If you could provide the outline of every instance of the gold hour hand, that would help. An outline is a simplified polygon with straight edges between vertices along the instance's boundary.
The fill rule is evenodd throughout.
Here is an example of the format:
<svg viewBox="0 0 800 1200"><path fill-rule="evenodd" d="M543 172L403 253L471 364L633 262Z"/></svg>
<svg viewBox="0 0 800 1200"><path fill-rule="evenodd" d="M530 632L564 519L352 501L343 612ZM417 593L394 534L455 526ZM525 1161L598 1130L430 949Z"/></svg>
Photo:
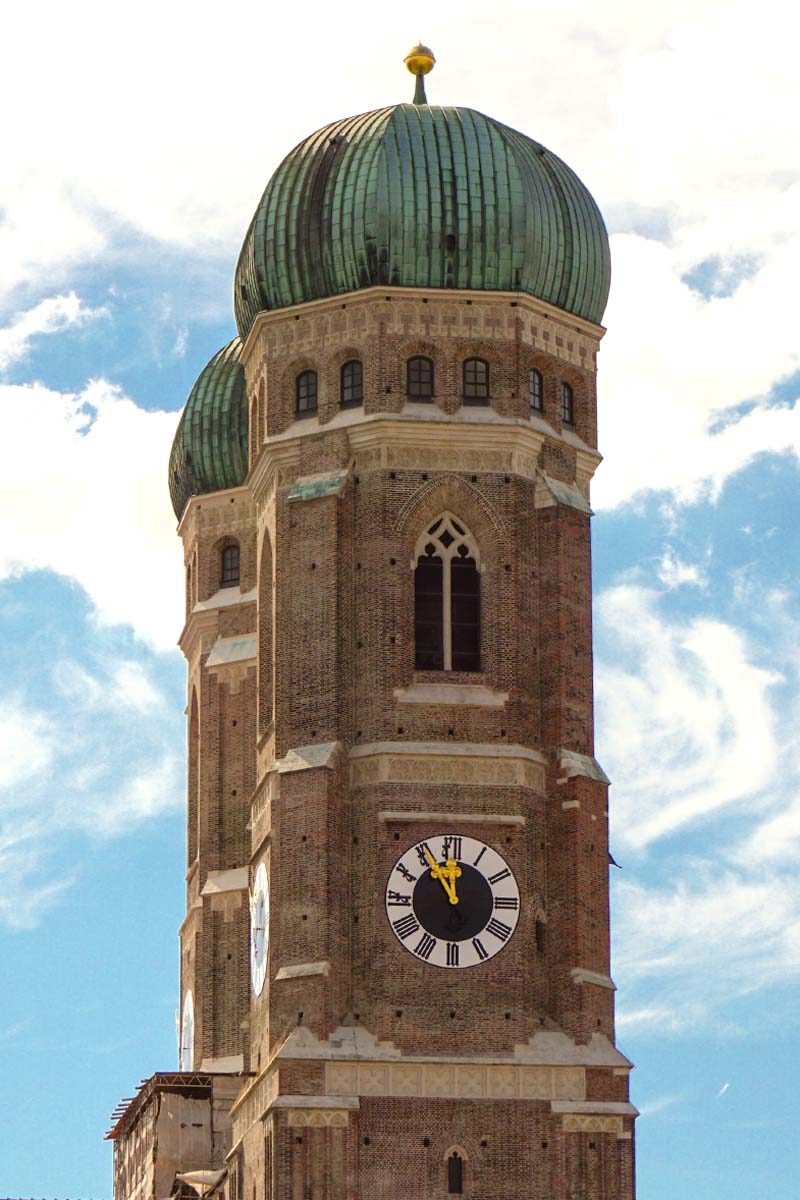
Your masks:
<svg viewBox="0 0 800 1200"><path fill-rule="evenodd" d="M423 850L431 868L431 874L434 879L438 879L445 891L451 904L458 904L458 898L455 889L453 872L450 869L450 860L445 868L439 866L426 845ZM458 875L461 875L460 869L456 868Z"/></svg>

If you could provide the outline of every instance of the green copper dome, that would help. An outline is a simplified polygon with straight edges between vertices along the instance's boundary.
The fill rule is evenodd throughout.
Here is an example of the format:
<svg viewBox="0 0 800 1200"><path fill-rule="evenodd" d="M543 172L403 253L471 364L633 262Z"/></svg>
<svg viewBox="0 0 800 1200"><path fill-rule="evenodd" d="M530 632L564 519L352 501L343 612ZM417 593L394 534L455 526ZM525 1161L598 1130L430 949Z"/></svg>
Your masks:
<svg viewBox="0 0 800 1200"><path fill-rule="evenodd" d="M258 313L374 285L433 287L524 292L596 323L602 319L610 282L608 239L600 212L585 186L560 159L530 138L474 110L414 103L396 105L335 122L302 141L280 165L267 186L245 238L235 277L235 313L240 333L244 339Z"/></svg>
<svg viewBox="0 0 800 1200"><path fill-rule="evenodd" d="M176 431L169 462L169 487L174 510L179 520L189 497L239 485L245 480L248 468L248 413L244 370L240 362L241 340L237 336L213 357L200 374L189 396Z"/></svg>

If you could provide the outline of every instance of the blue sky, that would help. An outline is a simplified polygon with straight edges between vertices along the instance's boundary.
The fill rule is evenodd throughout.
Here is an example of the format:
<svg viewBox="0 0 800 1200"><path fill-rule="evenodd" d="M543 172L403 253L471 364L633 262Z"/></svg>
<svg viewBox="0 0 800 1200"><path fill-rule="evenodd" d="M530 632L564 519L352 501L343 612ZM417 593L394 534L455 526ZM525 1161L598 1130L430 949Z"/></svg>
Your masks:
<svg viewBox="0 0 800 1200"><path fill-rule="evenodd" d="M599 759L612 779L615 944L620 1046L637 1062L639 1200L795 1194L797 1105L791 1068L800 1031L800 803L798 770L800 365L795 284L800 271L797 14L778 4L675 0L646 15L630 4L516 2L406 5L401 18L354 0L309 15L233 0L223 17L208 5L141 3L127 13L81 0L75 5L33 4L5 19L9 43L19 48L0 80L2 111L14 113L0 165L0 608L0 955L0 1051L5 1093L0 1191L5 1195L110 1199L110 1148L101 1141L111 1108L147 1074L176 1065L177 927L182 916L184 672L175 644L182 617L181 557L166 489L166 460L178 412L200 368L234 332L229 300L236 254L259 193L282 156L304 134L333 118L411 97L402 54L421 35L440 59L427 89L433 102L470 104L528 132L568 160L595 193L611 230L614 279L600 364L601 467L593 490Z"/></svg>

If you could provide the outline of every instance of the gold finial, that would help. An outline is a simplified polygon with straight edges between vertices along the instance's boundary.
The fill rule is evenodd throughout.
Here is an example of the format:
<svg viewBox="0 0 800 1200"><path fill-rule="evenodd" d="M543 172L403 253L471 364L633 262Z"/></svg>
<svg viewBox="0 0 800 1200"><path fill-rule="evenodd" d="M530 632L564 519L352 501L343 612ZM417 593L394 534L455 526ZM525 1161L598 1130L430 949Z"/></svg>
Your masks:
<svg viewBox="0 0 800 1200"><path fill-rule="evenodd" d="M424 83L424 76L432 70L436 61L432 51L426 46L420 43L412 48L404 59L407 68L416 78L416 82L414 104L427 104Z"/></svg>

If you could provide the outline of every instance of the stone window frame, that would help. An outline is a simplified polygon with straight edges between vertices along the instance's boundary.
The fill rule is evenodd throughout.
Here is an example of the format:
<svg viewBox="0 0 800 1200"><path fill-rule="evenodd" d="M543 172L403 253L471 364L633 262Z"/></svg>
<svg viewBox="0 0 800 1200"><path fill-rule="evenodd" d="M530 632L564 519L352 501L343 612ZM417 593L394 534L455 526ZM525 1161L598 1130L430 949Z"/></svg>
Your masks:
<svg viewBox="0 0 800 1200"><path fill-rule="evenodd" d="M431 521L427 522L415 545L413 564L415 583L414 591L416 608L416 572L422 559L429 557L425 551L430 544L436 545L437 554L442 560L442 667L420 666L417 659L416 616L414 623L415 670L475 675L481 674L484 666L483 626L480 582L483 572L482 559L478 542L468 525L462 518L445 509ZM474 563L479 585L477 599L478 614L477 667L453 667L452 571L452 562L460 557L471 559ZM467 547L467 555L459 556L459 547ZM449 540L445 543L441 538L446 534Z"/></svg>
<svg viewBox="0 0 800 1200"><path fill-rule="evenodd" d="M491 365L488 359L482 356L475 355L464 359L462 363L462 401L464 405L477 406L489 406L491 402ZM468 371L474 366L480 366L485 369L485 379L482 383L476 379L468 381ZM482 389L486 391L470 389Z"/></svg>
<svg viewBox="0 0 800 1200"><path fill-rule="evenodd" d="M575 391L573 386L568 380L561 378L559 386L559 397L561 424L570 429L575 429L576 425L575 414L576 416L575 395Z"/></svg>
<svg viewBox="0 0 800 1200"><path fill-rule="evenodd" d="M226 539L219 549L219 586L220 590L230 587L239 587L241 580L241 547L238 539L231 537Z"/></svg>
<svg viewBox="0 0 800 1200"><path fill-rule="evenodd" d="M339 404L341 409L347 409L363 407L365 395L364 382L364 367L363 360L359 357L351 357L341 364L339 371Z"/></svg>
<svg viewBox="0 0 800 1200"><path fill-rule="evenodd" d="M434 358L429 355L425 354L415 354L406 359L406 396L409 401L420 403L435 403L435 379L436 375ZM421 387L425 386L417 381L412 381L412 373L413 365L423 363L428 365L430 378L429 391L425 393L412 391L412 387Z"/></svg>
<svg viewBox="0 0 800 1200"><path fill-rule="evenodd" d="M528 365L528 387L529 407L532 414L544 415L544 401L545 379L544 372L537 365Z"/></svg>
<svg viewBox="0 0 800 1200"><path fill-rule="evenodd" d="M188 707L188 720L187 791L187 869L191 868L199 856L200 758L200 722L198 692L196 682L191 688L191 696Z"/></svg>
<svg viewBox="0 0 800 1200"><path fill-rule="evenodd" d="M466 1191L466 1181L468 1156L463 1146L455 1144L449 1147L445 1152L443 1156L446 1192L447 1195L463 1195ZM457 1163L457 1170L454 1170L452 1164Z"/></svg>
<svg viewBox="0 0 800 1200"><path fill-rule="evenodd" d="M319 373L314 367L306 367L297 373L294 380L295 388L294 413L295 419L304 419L317 416L319 409ZM313 378L313 404L308 402L311 391L310 384Z"/></svg>
<svg viewBox="0 0 800 1200"><path fill-rule="evenodd" d="M259 740L269 733L274 723L274 612L275 608L274 587L275 574L272 541L269 531L265 529L262 536L258 565L257 611L256 615L258 700L257 725Z"/></svg>

